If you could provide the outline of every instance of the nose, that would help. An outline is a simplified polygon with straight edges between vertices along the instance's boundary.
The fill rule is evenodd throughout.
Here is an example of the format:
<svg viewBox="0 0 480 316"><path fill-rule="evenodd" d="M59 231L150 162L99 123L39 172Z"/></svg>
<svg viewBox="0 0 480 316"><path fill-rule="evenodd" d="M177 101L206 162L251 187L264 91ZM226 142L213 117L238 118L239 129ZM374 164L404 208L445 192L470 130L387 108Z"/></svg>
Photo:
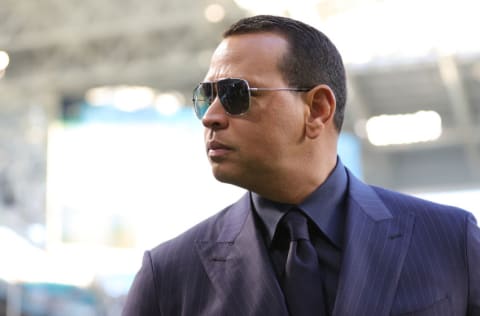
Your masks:
<svg viewBox="0 0 480 316"><path fill-rule="evenodd" d="M202 123L206 128L213 129L225 129L228 125L228 116L219 99L218 95L207 110L202 119Z"/></svg>

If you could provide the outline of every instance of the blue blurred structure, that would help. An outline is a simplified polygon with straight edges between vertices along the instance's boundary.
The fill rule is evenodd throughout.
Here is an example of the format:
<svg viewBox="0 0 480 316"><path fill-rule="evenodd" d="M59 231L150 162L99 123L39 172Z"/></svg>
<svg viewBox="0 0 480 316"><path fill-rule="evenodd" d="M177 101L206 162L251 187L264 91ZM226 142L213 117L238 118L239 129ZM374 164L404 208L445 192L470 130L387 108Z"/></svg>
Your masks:
<svg viewBox="0 0 480 316"><path fill-rule="evenodd" d="M25 283L9 284L0 280L0 316L7 315L7 308L9 296L8 293L10 287L20 296L18 301L21 305L17 306L21 309L16 311L17 307L13 308L16 314L23 316L98 316L108 315L100 294L91 289L78 287L69 285L46 283Z"/></svg>
<svg viewBox="0 0 480 316"><path fill-rule="evenodd" d="M54 284L44 283L28 283L22 285L22 312L27 315L36 316L91 316L104 315L105 312L97 293L90 289L79 288L71 285Z"/></svg>
<svg viewBox="0 0 480 316"><path fill-rule="evenodd" d="M344 165L348 167L358 178L363 179L362 159L361 144L360 140L354 135L349 133L343 132L340 136L339 140L338 149L339 156L340 156Z"/></svg>

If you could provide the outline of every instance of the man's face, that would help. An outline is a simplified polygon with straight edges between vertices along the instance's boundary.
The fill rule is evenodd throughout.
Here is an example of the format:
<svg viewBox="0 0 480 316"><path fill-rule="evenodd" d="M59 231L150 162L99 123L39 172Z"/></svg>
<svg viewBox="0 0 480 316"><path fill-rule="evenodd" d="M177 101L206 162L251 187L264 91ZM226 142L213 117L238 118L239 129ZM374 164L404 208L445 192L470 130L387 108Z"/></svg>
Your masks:
<svg viewBox="0 0 480 316"><path fill-rule="evenodd" d="M226 113L217 97L203 117L202 122L205 127L205 139L208 157L215 177L220 181L237 185L252 190L270 184L274 181L289 181L281 177L298 162L295 157L299 157L300 145L304 137L305 105L302 100L302 93L285 91L263 91L261 92L252 92L249 111L242 116L232 116ZM239 78L247 80L251 88L273 88L288 87L278 68L279 62L287 50L287 41L282 37L273 33L258 33L231 36L223 40L217 48L212 58L209 70L204 81L216 81L223 78Z"/></svg>

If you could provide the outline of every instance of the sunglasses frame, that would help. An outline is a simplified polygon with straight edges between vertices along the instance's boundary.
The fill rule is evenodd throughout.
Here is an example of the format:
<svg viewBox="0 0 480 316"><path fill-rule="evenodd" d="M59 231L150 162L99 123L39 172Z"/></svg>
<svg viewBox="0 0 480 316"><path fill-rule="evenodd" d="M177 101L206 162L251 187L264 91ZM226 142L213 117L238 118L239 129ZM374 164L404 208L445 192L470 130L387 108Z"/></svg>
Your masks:
<svg viewBox="0 0 480 316"><path fill-rule="evenodd" d="M239 78L223 78L216 81L208 82L210 81L199 83L193 91L193 97L192 99L196 116L202 120L206 113L216 98L219 97L223 108L229 116L241 116L247 113L250 108L251 92L274 91L287 91L302 92L306 92L311 90L311 88L295 88L291 87L269 88L264 88L250 87L250 86L247 80ZM230 113L225 105L221 101L222 97L218 95L218 84L230 80L238 81L244 83L248 91L248 103L246 109L240 113L236 114ZM198 97L197 93L203 84L210 84L212 88L212 95L211 100L205 100L209 103L204 111L200 111L200 107L198 104Z"/></svg>

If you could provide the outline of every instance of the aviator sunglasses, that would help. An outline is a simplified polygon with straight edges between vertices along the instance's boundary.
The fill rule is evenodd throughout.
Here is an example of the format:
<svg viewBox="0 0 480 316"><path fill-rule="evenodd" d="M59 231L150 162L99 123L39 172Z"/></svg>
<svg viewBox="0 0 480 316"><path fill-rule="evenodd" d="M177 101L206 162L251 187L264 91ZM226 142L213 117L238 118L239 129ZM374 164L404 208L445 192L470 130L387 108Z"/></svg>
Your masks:
<svg viewBox="0 0 480 316"><path fill-rule="evenodd" d="M245 114L249 110L250 102L251 92L262 91L309 91L309 88L254 88L250 87L246 80L237 78L227 78L212 82L202 82L193 90L193 103L196 115L199 119L203 118L208 109L214 101L217 95L218 95L221 104L225 110L229 115L236 116Z"/></svg>

